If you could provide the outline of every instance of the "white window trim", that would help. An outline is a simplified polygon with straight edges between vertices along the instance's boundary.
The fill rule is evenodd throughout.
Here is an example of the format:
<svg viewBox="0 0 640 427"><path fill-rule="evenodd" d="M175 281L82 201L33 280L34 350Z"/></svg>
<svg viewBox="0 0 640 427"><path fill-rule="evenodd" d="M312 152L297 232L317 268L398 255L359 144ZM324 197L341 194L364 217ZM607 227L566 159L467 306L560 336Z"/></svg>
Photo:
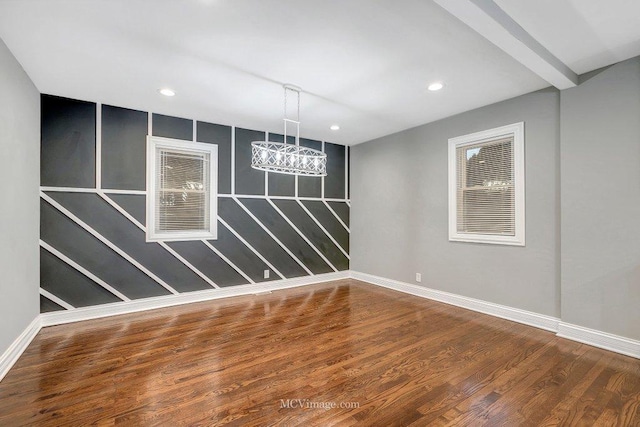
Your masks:
<svg viewBox="0 0 640 427"><path fill-rule="evenodd" d="M217 224L218 154L218 146L215 144L192 142L148 135L146 159L147 165L146 190L146 242L200 240L204 239L213 240L217 239ZM155 231L156 179L157 170L155 157L158 148L165 148L197 153L208 153L210 157L210 168L209 226L207 231L200 230L196 231L160 232Z"/></svg>
<svg viewBox="0 0 640 427"><path fill-rule="evenodd" d="M525 246L525 160L524 137L524 122L520 122L509 125L448 139L448 158L449 211L449 241L484 243L507 245ZM456 154L456 148L471 145L509 135L513 135L514 165L515 215L515 236L486 235L471 233L458 233L457 228L457 190L456 173L457 169Z"/></svg>

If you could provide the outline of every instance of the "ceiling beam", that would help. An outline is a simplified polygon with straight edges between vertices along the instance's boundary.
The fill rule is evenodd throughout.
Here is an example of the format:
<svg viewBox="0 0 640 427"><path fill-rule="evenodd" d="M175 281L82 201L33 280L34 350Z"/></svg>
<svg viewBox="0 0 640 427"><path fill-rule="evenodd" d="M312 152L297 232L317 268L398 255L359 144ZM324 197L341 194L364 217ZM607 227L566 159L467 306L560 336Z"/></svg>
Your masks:
<svg viewBox="0 0 640 427"><path fill-rule="evenodd" d="M536 40L492 0L435 0L435 2L528 68L550 84L561 90L577 86L578 77L570 68L557 58Z"/></svg>

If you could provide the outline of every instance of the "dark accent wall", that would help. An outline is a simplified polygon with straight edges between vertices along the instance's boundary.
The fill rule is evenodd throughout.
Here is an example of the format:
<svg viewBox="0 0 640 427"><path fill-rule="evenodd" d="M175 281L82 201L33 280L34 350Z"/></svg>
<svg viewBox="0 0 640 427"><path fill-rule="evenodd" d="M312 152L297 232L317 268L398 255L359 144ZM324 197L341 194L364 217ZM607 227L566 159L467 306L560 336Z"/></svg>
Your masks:
<svg viewBox="0 0 640 427"><path fill-rule="evenodd" d="M347 199L350 199L351 189L351 175L349 172L347 175L347 185L346 183L347 191ZM347 170L350 171L351 169L351 149L350 147L346 147L347 159Z"/></svg>
<svg viewBox="0 0 640 427"><path fill-rule="evenodd" d="M155 136L186 140L193 140L193 121L182 118L175 117L158 114L153 114L152 116L153 120L152 133Z"/></svg>
<svg viewBox="0 0 640 427"><path fill-rule="evenodd" d="M265 133L258 131L239 128L235 128L235 190L237 194L260 195L265 195L265 172L251 168L251 142L257 140L265 141Z"/></svg>
<svg viewBox="0 0 640 427"><path fill-rule="evenodd" d="M46 186L95 188L96 112L96 104L87 102L42 95L41 100L41 185Z"/></svg>
<svg viewBox="0 0 640 427"><path fill-rule="evenodd" d="M252 140L284 141L281 135L186 119L42 94L42 141L41 160L43 195L41 199L41 313L53 311L159 296L340 271L349 269L349 207L346 199L346 147L302 138L301 145L321 150L325 147L328 158L328 175L324 178L299 177L258 171L250 168ZM154 136L216 144L218 149L218 240L151 243L145 242L146 210L146 138L150 128ZM97 189L96 170L100 175L101 186ZM270 270L270 279L264 279L264 270ZM286 143L296 143L289 136Z"/></svg>
<svg viewBox="0 0 640 427"><path fill-rule="evenodd" d="M295 178L293 175L269 173L268 178L269 194L275 196L288 196L290 197L295 196ZM276 142L284 142L284 135L269 133L269 141ZM287 138L287 144L295 144L295 137L289 136Z"/></svg>
<svg viewBox="0 0 640 427"><path fill-rule="evenodd" d="M102 108L102 141L101 145L102 167L101 175L102 183L102 188L128 190L145 190L145 169L140 167L140 159L145 159L146 145L146 136L148 132L148 113L105 105Z"/></svg>
<svg viewBox="0 0 640 427"><path fill-rule="evenodd" d="M299 177L298 188L298 195L301 197L312 197L316 198L321 197L321 182L319 179L311 177ZM322 146L322 142L318 141L301 138L300 141L300 145L306 147L317 150L321 150ZM327 169L330 167L329 164L335 164L333 157L330 162L328 159L327 165Z"/></svg>
<svg viewBox="0 0 640 427"><path fill-rule="evenodd" d="M221 125L203 122L197 122L197 141L200 142L218 144L218 192L224 194L231 194L231 181L232 137L232 127Z"/></svg>
<svg viewBox="0 0 640 427"><path fill-rule="evenodd" d="M346 194L347 184L345 180L346 168L346 151L344 146L330 143L326 143L325 148L326 156L332 160L327 162L327 176L325 179L325 197L342 199L346 198Z"/></svg>

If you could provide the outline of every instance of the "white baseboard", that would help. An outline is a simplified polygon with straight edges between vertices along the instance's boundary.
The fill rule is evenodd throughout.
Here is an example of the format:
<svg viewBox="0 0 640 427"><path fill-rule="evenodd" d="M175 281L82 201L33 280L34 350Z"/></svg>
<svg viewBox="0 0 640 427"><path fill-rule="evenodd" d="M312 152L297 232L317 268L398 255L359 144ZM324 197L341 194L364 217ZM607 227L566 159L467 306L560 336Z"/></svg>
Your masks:
<svg viewBox="0 0 640 427"><path fill-rule="evenodd" d="M2 380L29 345L33 339L41 329L41 325L40 316L37 316L18 337L0 357L0 381Z"/></svg>
<svg viewBox="0 0 640 427"><path fill-rule="evenodd" d="M217 289L190 292L177 295L170 295L102 305L41 314L40 316L43 327L111 316L161 308L184 304L237 296L260 293L324 282L349 278L349 271L336 272L260 283L234 286Z"/></svg>
<svg viewBox="0 0 640 427"><path fill-rule="evenodd" d="M612 334L564 322L560 322L557 335L560 337L583 343L625 355L640 359L640 341L638 341Z"/></svg>
<svg viewBox="0 0 640 427"><path fill-rule="evenodd" d="M556 332L560 319L553 317L506 306L472 298L466 297L413 284L397 281L363 273L352 271L351 276L352 278L391 289L437 301L449 304L513 321L546 330Z"/></svg>
<svg viewBox="0 0 640 427"><path fill-rule="evenodd" d="M636 358L640 359L640 341L635 340L563 322L557 318L485 301L436 290L413 284L393 280L355 271L351 271L352 278L376 285L406 293L449 304L528 325L556 333L557 336Z"/></svg>

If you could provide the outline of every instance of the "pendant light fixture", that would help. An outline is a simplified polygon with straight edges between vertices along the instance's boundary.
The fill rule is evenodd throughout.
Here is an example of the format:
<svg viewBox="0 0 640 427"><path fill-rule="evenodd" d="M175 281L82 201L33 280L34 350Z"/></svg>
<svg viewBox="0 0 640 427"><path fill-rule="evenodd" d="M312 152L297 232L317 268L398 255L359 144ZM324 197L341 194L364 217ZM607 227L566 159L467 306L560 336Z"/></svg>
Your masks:
<svg viewBox="0 0 640 427"><path fill-rule="evenodd" d="M252 154L251 167L260 170L293 175L314 176L326 176L326 154L318 150L300 146L299 142L300 128L300 88L292 85L284 85L284 143L265 141L252 141ZM296 106L295 119L291 118L287 108L288 93L294 94L297 102ZM295 128L295 144L286 143L290 125Z"/></svg>

